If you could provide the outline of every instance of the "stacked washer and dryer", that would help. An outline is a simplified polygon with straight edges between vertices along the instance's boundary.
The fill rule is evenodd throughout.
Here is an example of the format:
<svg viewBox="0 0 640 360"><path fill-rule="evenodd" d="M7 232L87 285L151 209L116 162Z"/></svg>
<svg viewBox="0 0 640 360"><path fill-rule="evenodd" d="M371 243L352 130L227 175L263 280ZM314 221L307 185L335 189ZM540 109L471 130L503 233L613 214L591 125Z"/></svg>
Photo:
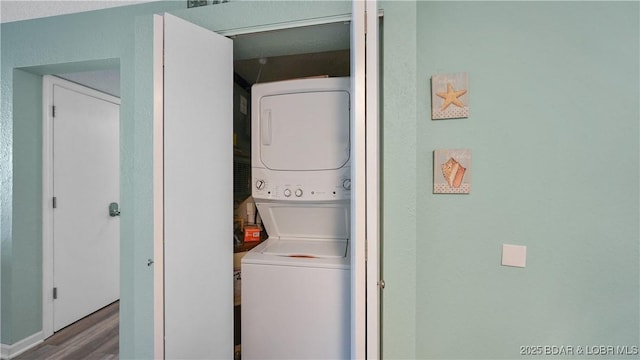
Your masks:
<svg viewBox="0 0 640 360"><path fill-rule="evenodd" d="M252 91L252 194L269 238L246 254L242 261L242 295L241 318L243 359L346 359L350 357L350 251L349 246L350 224L350 78L311 78L253 85Z"/></svg>

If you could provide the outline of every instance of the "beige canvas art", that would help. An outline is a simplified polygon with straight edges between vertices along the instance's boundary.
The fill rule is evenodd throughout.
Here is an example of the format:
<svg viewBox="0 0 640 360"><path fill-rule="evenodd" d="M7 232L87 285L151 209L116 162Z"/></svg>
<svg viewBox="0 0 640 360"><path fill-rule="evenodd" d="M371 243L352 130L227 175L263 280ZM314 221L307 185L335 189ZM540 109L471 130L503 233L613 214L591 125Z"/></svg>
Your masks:
<svg viewBox="0 0 640 360"><path fill-rule="evenodd" d="M444 119L469 118L469 82L468 73L455 73L453 74L441 74L432 76L431 82L432 98L432 120Z"/></svg>
<svg viewBox="0 0 640 360"><path fill-rule="evenodd" d="M471 150L467 149L440 149L434 151L434 184L433 191L435 194L448 193L469 194L471 187Z"/></svg>

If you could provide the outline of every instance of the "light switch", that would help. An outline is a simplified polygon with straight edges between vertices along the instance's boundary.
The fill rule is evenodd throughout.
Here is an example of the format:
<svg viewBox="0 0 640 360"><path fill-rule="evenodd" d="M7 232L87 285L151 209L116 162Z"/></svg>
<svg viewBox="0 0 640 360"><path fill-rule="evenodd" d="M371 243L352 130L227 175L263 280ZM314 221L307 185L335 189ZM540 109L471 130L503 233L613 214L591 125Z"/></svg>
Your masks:
<svg viewBox="0 0 640 360"><path fill-rule="evenodd" d="M503 244L502 253L502 265L505 266L520 267L524 268L526 265L526 246Z"/></svg>

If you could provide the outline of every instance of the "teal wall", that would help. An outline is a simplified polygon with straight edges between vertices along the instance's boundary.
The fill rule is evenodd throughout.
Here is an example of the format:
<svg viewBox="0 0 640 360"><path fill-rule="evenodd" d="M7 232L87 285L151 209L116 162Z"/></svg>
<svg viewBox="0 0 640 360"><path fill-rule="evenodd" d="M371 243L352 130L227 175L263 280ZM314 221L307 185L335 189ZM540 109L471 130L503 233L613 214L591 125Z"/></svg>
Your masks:
<svg viewBox="0 0 640 360"><path fill-rule="evenodd" d="M416 3L384 3L384 159L384 299L384 353L387 358L462 359L520 359L520 345L640 346L639 247L639 3L633 2L420 2ZM470 118L457 120L430 121L430 77L437 73L468 72L470 76ZM473 153L473 183L470 195L432 195L433 149L470 148ZM501 267L501 245L505 244L527 245L527 268Z"/></svg>
<svg viewBox="0 0 640 360"><path fill-rule="evenodd" d="M131 206L136 198L144 200L144 194L135 193L132 159L142 160L143 152L134 153L135 135L129 131L133 123L133 91L134 19L139 15L172 10L186 6L181 2L164 2L71 15L2 24L1 114L2 194L0 231L2 244L2 344L12 344L41 330L42 288L42 234L41 219L42 200L41 169L42 157L41 74L109 68L116 68L121 64L123 103L121 109L122 128L128 130L122 137L122 198L123 207ZM132 300L140 297L139 290L151 287L133 276L131 263L147 254L135 253L135 244L142 241L133 235L137 225L132 212L122 217L122 265L126 270L122 276L122 315L123 354L133 354L138 343L147 338L142 322L137 322ZM148 180L138 180L148 188Z"/></svg>
<svg viewBox="0 0 640 360"><path fill-rule="evenodd" d="M14 78L13 93L26 101L16 101L14 107L15 119L13 131L14 138L20 138L21 142L15 142L14 152L26 160L13 167L14 176L24 180L14 184L14 192L25 194L13 205L14 219L21 219L33 217L33 221L42 222L41 213L33 213L33 209L41 206L42 189L41 182L42 175L41 166L37 165L42 153L41 141L42 133L41 127L30 120L41 116L41 109L31 105L35 103L42 103L41 77L16 69L13 73ZM2 301L3 307L9 304L7 308L15 308L13 312L2 312L3 338L11 335L13 331L31 334L37 332L41 325L41 296L42 286L40 281L42 270L42 249L41 244L30 241L23 241L14 243L10 253L12 258L23 259L14 263L8 269L3 262L3 283L8 279L15 279L15 275L19 276L22 282L20 287L12 291L2 291ZM35 238L40 239L42 235L41 227L21 226L14 226L13 233L14 238L30 239ZM19 319L24 320L20 328L6 326L12 323L12 319ZM37 293L40 297L30 296ZM5 255L3 246L3 260Z"/></svg>
<svg viewBox="0 0 640 360"><path fill-rule="evenodd" d="M416 234L417 214L416 182L418 166L416 159L417 138L416 133L417 115L416 94L420 83L417 77L417 20L416 16L417 6L416 2L391 0L378 4L384 11L381 39L381 93L382 140L381 149L382 159L381 230L382 276L386 283L382 300L382 354L385 359L413 359L416 355L417 330L416 317L416 263L417 239L425 240L424 233Z"/></svg>

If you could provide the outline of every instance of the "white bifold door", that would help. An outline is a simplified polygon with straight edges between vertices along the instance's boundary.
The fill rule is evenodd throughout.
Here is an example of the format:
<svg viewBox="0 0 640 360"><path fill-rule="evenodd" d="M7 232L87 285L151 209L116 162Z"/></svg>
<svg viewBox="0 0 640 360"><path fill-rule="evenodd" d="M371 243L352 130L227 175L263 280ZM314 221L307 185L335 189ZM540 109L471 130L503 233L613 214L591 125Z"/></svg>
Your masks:
<svg viewBox="0 0 640 360"><path fill-rule="evenodd" d="M233 245L233 124L232 115L233 63L232 40L171 15L165 14L164 19L164 192L164 353L165 359L233 359L233 267L232 263Z"/></svg>
<svg viewBox="0 0 640 360"><path fill-rule="evenodd" d="M232 270L233 222L233 47L230 39L166 13L154 19L154 170L163 169L154 175L154 253L156 274L154 288L163 290L155 294L155 357L170 359L233 359L233 274ZM351 148L353 172L352 183L356 191L351 205L352 293L352 358L378 357L378 299L377 216L377 61L377 7L375 1L353 1L351 54L352 58L352 119ZM365 13L369 18L369 37L365 36ZM367 255L372 269L365 270Z"/></svg>

